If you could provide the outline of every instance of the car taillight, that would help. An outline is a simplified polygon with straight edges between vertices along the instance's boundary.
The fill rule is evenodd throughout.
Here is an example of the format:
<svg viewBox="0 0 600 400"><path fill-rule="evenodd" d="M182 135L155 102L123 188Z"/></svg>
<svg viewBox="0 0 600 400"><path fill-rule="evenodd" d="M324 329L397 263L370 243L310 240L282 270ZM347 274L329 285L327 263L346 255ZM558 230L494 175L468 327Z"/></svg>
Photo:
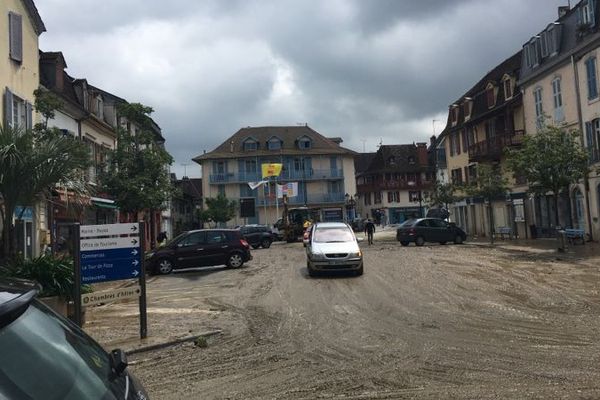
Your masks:
<svg viewBox="0 0 600 400"><path fill-rule="evenodd" d="M417 231L413 228L412 228L410 229L409 230L409 234L415 234L416 232Z"/></svg>
<svg viewBox="0 0 600 400"><path fill-rule="evenodd" d="M243 244L241 245L247 248L249 248L249 245L247 241L243 239L240 239L240 243Z"/></svg>

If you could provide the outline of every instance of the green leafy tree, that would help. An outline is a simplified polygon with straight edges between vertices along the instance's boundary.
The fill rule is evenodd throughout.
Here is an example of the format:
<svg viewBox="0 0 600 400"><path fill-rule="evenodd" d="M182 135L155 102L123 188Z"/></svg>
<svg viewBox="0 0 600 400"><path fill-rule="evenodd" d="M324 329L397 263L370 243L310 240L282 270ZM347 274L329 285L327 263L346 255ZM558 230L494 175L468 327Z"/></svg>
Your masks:
<svg viewBox="0 0 600 400"><path fill-rule="evenodd" d="M426 192L424 198L428 206L433 207L443 207L447 209L449 208L449 205L459 200L459 196L455 195L457 187L451 183L444 183L437 181L431 191Z"/></svg>
<svg viewBox="0 0 600 400"><path fill-rule="evenodd" d="M200 218L204 221L212 221L215 223L225 223L235 217L237 205L236 201L227 199L225 195L219 193L216 198L209 198L205 199L206 209L201 211Z"/></svg>
<svg viewBox="0 0 600 400"><path fill-rule="evenodd" d="M50 91L42 89L37 89L34 91L35 101L34 106L36 111L41 114L43 118L43 122L36 126L36 130L40 131L41 130L47 129L49 120L55 118L55 112L63 107L63 101L54 93Z"/></svg>
<svg viewBox="0 0 600 400"><path fill-rule="evenodd" d="M492 203L495 200L500 198L504 200L508 189L508 181L503 175L502 171L499 165L492 166L485 164L477 164L477 175L473 181L469 184L464 186L465 192L471 196L483 198L488 204L489 232L490 242L494 243L494 234L495 228L494 223Z"/></svg>
<svg viewBox="0 0 600 400"><path fill-rule="evenodd" d="M70 136L60 134L55 130L43 130L39 131L27 130L16 127L5 126L0 128L0 196L2 200L0 211L3 223L2 236L2 247L1 254L2 258L13 258L16 254L16 241L13 217L17 206L33 206L36 201L44 200L57 184L80 195L89 194L81 171L89 165L89 154L82 142ZM15 218L22 218L22 213Z"/></svg>
<svg viewBox="0 0 600 400"><path fill-rule="evenodd" d="M579 135L577 131L568 132L558 127L548 126L533 135L525 136L523 144L519 149L511 149L507 151L507 163L510 170L516 175L521 176L527 180L529 187L529 192L536 194L545 194L549 192L553 193L555 208L554 206L556 222L560 225L559 215L559 197L562 192L568 192L569 186L586 177L589 171L588 162L588 155L579 143Z"/></svg>
<svg viewBox="0 0 600 400"><path fill-rule="evenodd" d="M123 116L138 128L134 133L122 128L117 128L117 148L109 156L108 168L101 175L101 181L104 188L109 194L113 196L120 210L136 215L143 210L155 210L162 209L167 200L171 198L174 189L170 179L167 167L173 160L162 144L156 140L156 135L151 118L152 108L138 103L122 104L118 109L119 115Z"/></svg>

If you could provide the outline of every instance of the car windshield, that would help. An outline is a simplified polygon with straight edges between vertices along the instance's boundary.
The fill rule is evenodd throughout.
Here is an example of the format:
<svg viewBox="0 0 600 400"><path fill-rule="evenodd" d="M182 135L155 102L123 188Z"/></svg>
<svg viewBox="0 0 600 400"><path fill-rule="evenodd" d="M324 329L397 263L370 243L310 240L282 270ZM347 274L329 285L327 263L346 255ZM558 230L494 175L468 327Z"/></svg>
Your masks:
<svg viewBox="0 0 600 400"><path fill-rule="evenodd" d="M348 228L340 227L333 227L329 228L317 228L314 233L314 241L318 243L324 243L347 242L355 240L352 233Z"/></svg>
<svg viewBox="0 0 600 400"><path fill-rule="evenodd" d="M34 301L20 317L0 330L0 399L31 399L64 400L97 399L109 400L123 398L126 390L128 377L122 376L111 380L111 366L109 356L101 347L67 320L58 317L46 307Z"/></svg>

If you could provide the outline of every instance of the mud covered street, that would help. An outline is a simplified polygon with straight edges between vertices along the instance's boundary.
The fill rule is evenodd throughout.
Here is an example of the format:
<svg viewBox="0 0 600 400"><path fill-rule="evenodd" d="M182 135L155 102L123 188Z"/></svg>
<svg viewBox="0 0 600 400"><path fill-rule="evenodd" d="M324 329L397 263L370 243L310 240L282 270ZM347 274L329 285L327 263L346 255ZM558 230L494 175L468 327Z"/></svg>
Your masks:
<svg viewBox="0 0 600 400"><path fill-rule="evenodd" d="M168 331L176 335L220 328L223 333L208 340L206 349L190 343L131 356L132 369L144 384L153 399L292 399L499 398L559 398L588 399L600 397L600 344L600 315L598 258L567 255L559 259L554 251L488 248L480 245L403 247L392 241L363 246L365 257L365 274L361 277L335 275L312 279L307 276L304 251L301 244L276 244L269 249L253 251L254 260L239 270L216 268L182 272L152 279L148 284L150 333ZM90 310L88 331L103 342L128 332L133 336L137 330L135 304L117 304ZM127 325L115 331L118 321Z"/></svg>

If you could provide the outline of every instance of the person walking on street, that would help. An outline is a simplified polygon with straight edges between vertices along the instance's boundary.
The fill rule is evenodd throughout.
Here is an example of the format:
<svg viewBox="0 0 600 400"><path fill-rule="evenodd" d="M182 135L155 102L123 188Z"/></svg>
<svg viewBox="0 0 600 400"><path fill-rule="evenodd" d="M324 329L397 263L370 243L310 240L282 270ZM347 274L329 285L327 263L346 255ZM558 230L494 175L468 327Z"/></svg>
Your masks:
<svg viewBox="0 0 600 400"><path fill-rule="evenodd" d="M367 235L368 239L368 243L369 245L373 244L373 235L375 231L375 225L370 219L366 222L365 227L365 232Z"/></svg>

